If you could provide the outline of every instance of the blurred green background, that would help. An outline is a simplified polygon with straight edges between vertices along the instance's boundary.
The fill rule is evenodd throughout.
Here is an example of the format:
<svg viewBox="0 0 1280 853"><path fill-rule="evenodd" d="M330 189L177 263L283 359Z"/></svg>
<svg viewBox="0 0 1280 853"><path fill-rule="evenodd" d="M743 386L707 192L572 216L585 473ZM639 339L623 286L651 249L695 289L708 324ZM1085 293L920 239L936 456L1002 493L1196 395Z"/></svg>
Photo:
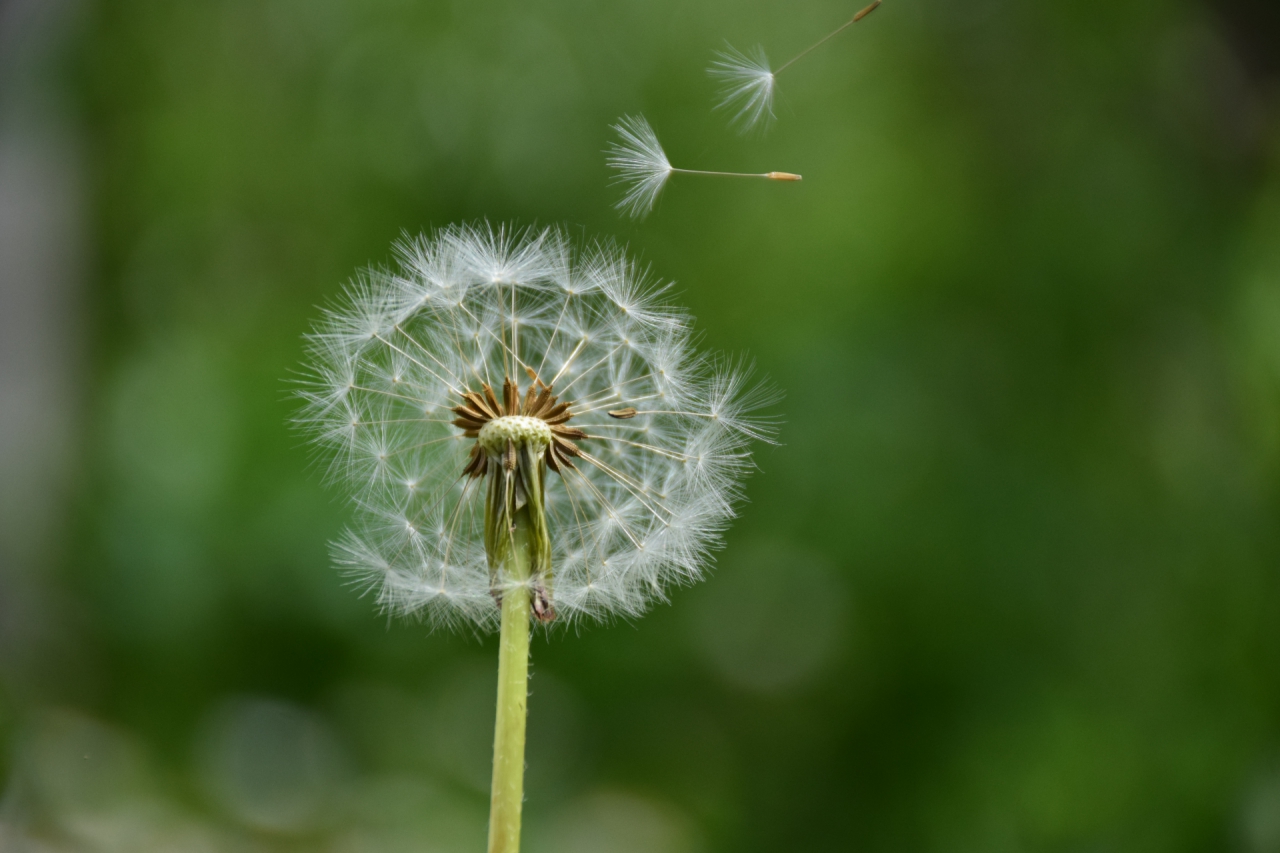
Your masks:
<svg viewBox="0 0 1280 853"><path fill-rule="evenodd" d="M559 633L534 645L526 837L529 853L710 853L714 851L1280 851L1280 13L1270 2L894 0L779 78L778 124L764 137L737 137L716 112L706 66L724 40L786 60L855 11L840 2L289 0L8 0L0 5L0 843L4 851L436 853L483 850L496 652L494 639L439 635L379 616L330 566L326 547L349 513L287 424L302 335L322 304L362 265L389 262L396 237L460 220L563 224L585 236L615 236L676 285L711 347L748 354L786 393L782 447L760 447L747 503L711 578L638 622ZM678 167L803 172L801 185L675 178L644 223L620 219L602 152L619 115L646 114Z"/></svg>

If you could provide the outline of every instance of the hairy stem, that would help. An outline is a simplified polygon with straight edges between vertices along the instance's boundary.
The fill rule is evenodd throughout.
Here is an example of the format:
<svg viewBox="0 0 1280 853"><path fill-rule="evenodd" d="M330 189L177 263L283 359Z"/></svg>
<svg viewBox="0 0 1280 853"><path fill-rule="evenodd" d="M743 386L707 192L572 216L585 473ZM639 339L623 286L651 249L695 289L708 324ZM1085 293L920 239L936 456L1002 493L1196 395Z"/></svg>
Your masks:
<svg viewBox="0 0 1280 853"><path fill-rule="evenodd" d="M498 684L488 853L519 853L523 790L530 624L530 594L526 585L511 586L504 590L502 600ZM530 561L529 513L525 507L514 515L513 546L508 551L504 575L510 581L524 581L529 577Z"/></svg>

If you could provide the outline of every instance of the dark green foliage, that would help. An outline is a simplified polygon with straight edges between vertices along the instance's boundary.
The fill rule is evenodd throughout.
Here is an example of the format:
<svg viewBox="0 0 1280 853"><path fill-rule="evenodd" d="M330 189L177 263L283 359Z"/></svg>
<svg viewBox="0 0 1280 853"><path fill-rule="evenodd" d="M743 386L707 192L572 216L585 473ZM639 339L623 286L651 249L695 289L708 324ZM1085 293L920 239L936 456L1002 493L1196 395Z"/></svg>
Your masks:
<svg viewBox="0 0 1280 853"><path fill-rule="evenodd" d="M724 38L790 56L852 12L838 3L436 3L399 0L226 0L162 4L119 0L89 4L70 56L92 201L84 466L60 580L78 615L64 626L92 678L49 677L42 694L131 732L201 820L237 821L206 789L198 747L227 696L266 696L312 709L341 754L348 804L306 828L251 829L267 844L290 844L369 823L463 845L482 835L496 645L387 623L331 569L325 547L347 512L290 429L287 384L316 306L403 233L468 219L552 223L623 240L677 287L713 348L747 351L786 394L781 448L762 448L746 506L712 579L639 623L534 641L529 758L529 850L568 849L599 820L659 826L655 851L699 837L708 851L1123 851L1277 850L1280 833L1280 153L1274 83L1248 77L1214 11L1196 4L896 0L789 72L769 136L738 138L711 109L714 86L704 69ZM682 167L803 172L803 184L674 180L646 222L620 219L602 153L617 116L643 111Z"/></svg>

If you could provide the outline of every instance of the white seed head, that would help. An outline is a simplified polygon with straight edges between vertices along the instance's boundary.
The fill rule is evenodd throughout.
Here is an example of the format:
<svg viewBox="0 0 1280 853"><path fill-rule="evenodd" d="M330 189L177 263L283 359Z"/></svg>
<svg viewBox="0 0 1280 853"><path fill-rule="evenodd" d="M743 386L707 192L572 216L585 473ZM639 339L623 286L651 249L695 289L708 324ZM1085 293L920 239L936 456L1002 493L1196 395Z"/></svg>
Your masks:
<svg viewBox="0 0 1280 853"><path fill-rule="evenodd" d="M718 108L732 112L731 120L743 134L757 127L766 127L774 119L773 104L775 77L763 49L757 46L750 56L726 44L726 50L716 53L716 58L708 70L709 75L720 82Z"/></svg>
<svg viewBox="0 0 1280 853"><path fill-rule="evenodd" d="M637 219L642 218L650 211L673 170L653 130L643 116L625 116L613 128L621 141L611 143L607 151L607 165L619 172L614 181L627 187L624 196L615 206Z"/></svg>
<svg viewBox="0 0 1280 853"><path fill-rule="evenodd" d="M334 547L339 564L358 578L388 612L419 615L435 625L495 628L500 615L485 549L485 480L464 473L479 451L499 461L507 443L549 448L544 505L551 548L551 573L545 581L559 621L639 615L672 584L696 581L732 515L750 464L749 443L772 435L772 424L752 414L772 396L750 382L744 365L695 352L689 316L663 299L664 290L618 248L600 244L575 253L559 230L517 231L460 225L399 244L396 268L367 271L323 317L309 336L310 360L299 422L325 451L332 477L351 489L357 520ZM517 401L478 428L454 421L465 395L502 387L507 379L521 383ZM569 420L529 396L549 386L568 407Z"/></svg>

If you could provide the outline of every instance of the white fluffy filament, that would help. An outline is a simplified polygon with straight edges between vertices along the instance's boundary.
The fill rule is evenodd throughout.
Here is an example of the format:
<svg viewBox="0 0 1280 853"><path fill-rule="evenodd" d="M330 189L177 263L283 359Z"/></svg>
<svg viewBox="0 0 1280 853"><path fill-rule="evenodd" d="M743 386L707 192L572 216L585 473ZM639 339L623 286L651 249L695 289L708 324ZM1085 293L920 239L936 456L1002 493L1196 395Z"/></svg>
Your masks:
<svg viewBox="0 0 1280 853"><path fill-rule="evenodd" d="M620 138L607 149L607 164L619 172L614 182L623 184L626 188L625 194L615 206L635 219L644 218L652 209L670 174L677 173L708 176L759 178L778 181L800 181L801 175L787 172L747 173L676 168L671 165L654 132L643 116L625 116L613 128Z"/></svg>
<svg viewBox="0 0 1280 853"><path fill-rule="evenodd" d="M615 247L598 245L576 253L558 229L516 232L484 226L456 226L397 245L398 267L366 272L308 335L311 357L299 421L326 452L332 476L352 489L357 521L335 546L336 559L391 612L418 615L435 625L494 629L499 616L484 551L484 489L462 475L473 442L450 422L461 391L528 377L526 367L574 403L572 425L586 432L576 466L548 476L546 498L553 555L551 589L560 623L641 614L670 584L696 581L731 516L750 462L749 443L772 436L772 423L753 414L773 396L750 382L746 366L700 355L693 349L689 316L664 300L664 289Z"/></svg>
<svg viewBox="0 0 1280 853"><path fill-rule="evenodd" d="M777 75L832 38L863 19L881 4L881 0L875 0L848 20L775 70L771 68L763 48L758 46L749 54L737 50L730 45L726 45L726 49L717 53L708 71L709 75L720 82L716 108L731 112L731 121L743 134L757 128L765 128L774 120L773 103Z"/></svg>

